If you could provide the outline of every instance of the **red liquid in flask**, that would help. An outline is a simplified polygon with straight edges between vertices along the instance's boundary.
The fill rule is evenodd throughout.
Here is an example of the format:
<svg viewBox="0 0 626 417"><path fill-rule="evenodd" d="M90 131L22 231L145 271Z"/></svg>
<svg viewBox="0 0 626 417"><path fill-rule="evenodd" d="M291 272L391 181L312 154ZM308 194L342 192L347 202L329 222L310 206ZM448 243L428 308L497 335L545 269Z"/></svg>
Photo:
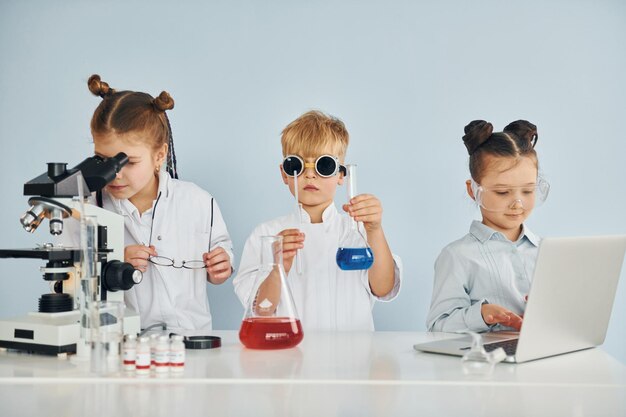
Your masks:
<svg viewBox="0 0 626 417"><path fill-rule="evenodd" d="M256 317L244 319L240 328L239 337L241 341L247 348L256 349L281 349L294 347L302 341L303 337L303 333L300 320L286 317Z"/></svg>

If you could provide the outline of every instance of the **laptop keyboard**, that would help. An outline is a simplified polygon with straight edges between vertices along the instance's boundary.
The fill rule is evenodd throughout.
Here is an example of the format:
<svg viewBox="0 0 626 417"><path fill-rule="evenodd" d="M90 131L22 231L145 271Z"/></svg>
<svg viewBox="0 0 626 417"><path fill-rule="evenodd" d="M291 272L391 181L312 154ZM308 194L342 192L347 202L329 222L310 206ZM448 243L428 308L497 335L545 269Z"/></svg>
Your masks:
<svg viewBox="0 0 626 417"><path fill-rule="evenodd" d="M498 348L498 347L502 347L508 356L515 355L517 347L518 339L512 339L508 340L486 344L483 345L485 350L488 352L490 352Z"/></svg>

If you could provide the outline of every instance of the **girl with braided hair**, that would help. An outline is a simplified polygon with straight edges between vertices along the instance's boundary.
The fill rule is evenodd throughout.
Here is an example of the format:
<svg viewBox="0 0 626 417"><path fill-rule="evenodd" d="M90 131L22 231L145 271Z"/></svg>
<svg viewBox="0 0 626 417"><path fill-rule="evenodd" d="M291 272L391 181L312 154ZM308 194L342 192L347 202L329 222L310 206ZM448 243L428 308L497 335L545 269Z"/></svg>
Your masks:
<svg viewBox="0 0 626 417"><path fill-rule="evenodd" d="M538 138L536 126L524 119L509 123L502 132L493 132L492 124L482 120L475 120L466 126L463 141L470 156L469 163L471 178L466 181L467 192L480 208L482 220L473 222L467 235L445 247L436 261L433 293L427 324L428 330L451 332L468 330L477 332L495 330L517 330L521 328L526 299L538 251L539 239L524 223L534 208L546 199L549 189L549 184L538 175L538 158L534 148Z"/></svg>
<svg viewBox="0 0 626 417"><path fill-rule="evenodd" d="M102 98L92 117L91 128L96 156L111 157L122 151L129 156L129 162L105 188L98 202L102 207L122 215L125 222L125 260L144 273L144 280L125 293L125 303L140 313L141 327L145 328L158 323L165 323L168 329L179 331L211 330L212 324L207 295L207 283L220 284L226 281L232 273L233 254L231 241L219 208L210 194L191 182L179 181L171 127L166 112L175 106L172 97L165 91L155 98L143 92L114 90L97 75L92 75L88 81L89 91Z"/></svg>

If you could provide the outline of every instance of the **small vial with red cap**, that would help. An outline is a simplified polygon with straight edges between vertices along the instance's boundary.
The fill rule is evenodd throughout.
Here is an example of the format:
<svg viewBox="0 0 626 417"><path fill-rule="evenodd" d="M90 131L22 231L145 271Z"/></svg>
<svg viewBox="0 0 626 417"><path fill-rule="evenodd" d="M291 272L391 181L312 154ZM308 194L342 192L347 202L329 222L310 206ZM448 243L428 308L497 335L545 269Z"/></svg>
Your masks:
<svg viewBox="0 0 626 417"><path fill-rule="evenodd" d="M136 368L137 341L137 336L134 334L129 334L124 336L123 351L123 369L126 371L134 371Z"/></svg>
<svg viewBox="0 0 626 417"><path fill-rule="evenodd" d="M184 340L183 336L179 335L172 335L170 342L170 368L172 372L180 372L184 371L185 361L185 349Z"/></svg>
<svg viewBox="0 0 626 417"><path fill-rule="evenodd" d="M147 336L142 336L138 338L136 354L136 370L137 374L142 375L150 374L151 357L150 340Z"/></svg>
<svg viewBox="0 0 626 417"><path fill-rule="evenodd" d="M155 371L158 373L165 373L169 371L170 363L170 348L169 339L167 335L163 334L157 337L155 348Z"/></svg>

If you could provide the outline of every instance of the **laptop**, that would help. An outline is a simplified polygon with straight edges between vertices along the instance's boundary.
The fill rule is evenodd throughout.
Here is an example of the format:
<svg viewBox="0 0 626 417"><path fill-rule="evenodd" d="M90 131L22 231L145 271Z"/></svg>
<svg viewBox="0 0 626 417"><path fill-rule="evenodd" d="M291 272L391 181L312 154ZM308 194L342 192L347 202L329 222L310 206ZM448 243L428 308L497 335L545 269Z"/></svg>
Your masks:
<svg viewBox="0 0 626 417"><path fill-rule="evenodd" d="M544 238L540 244L532 283L520 332L495 332L483 334L483 345L488 352L502 346L508 355L504 362L519 363L599 346L604 342L626 249L626 235L615 236ZM471 336L466 336L413 345L419 351L462 356L471 348Z"/></svg>

